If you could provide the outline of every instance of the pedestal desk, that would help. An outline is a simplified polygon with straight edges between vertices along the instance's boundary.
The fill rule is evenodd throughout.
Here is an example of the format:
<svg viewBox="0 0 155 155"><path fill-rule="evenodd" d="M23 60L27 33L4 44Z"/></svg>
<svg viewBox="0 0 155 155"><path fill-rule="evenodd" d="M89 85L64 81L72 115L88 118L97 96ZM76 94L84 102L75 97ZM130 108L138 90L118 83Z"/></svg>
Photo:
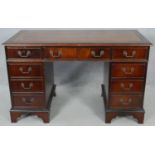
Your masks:
<svg viewBox="0 0 155 155"><path fill-rule="evenodd" d="M113 118L117 116L122 116L131 115L137 119L139 123L143 123L144 117L144 112L143 105L145 88L149 51L151 44L149 41L136 30L28 30L26 31L21 31L4 43L7 61L8 75L10 90L12 107L10 111L11 119L12 122L16 122L21 115L26 114L31 114L39 116L45 123L49 122L50 107L52 98L56 96L56 86L54 82L53 62L57 61L100 61L104 63L104 83L102 86L102 96L105 107L105 122L110 123Z"/></svg>

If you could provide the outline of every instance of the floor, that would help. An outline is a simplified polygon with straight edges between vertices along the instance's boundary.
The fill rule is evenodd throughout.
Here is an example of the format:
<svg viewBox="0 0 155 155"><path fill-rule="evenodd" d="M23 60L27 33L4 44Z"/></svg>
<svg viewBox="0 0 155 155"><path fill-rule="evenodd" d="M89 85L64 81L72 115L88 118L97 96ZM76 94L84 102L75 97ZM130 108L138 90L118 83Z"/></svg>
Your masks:
<svg viewBox="0 0 155 155"><path fill-rule="evenodd" d="M41 119L36 116L30 116L19 120L18 123L10 123L9 108L10 110L10 99L9 95L8 86L6 86L0 87L1 100L0 117L0 125L11 126L11 125L22 126L40 126L44 125L57 126L102 126L106 125L119 126L126 126L130 125L132 126L139 125L134 118L130 116L128 117L118 117L114 119L113 120L111 124L105 124L104 121L104 108L103 101L101 97L101 89L99 85L93 84L94 83L89 84L86 82L80 85L70 82L72 83L61 84L57 86L57 97L53 99L51 110L50 123L48 124L44 124ZM155 93L155 87L148 85L147 84L146 89L145 106L144 106L146 111L145 118L145 123L142 125L155 125L155 111L154 113L155 106L154 101L152 97Z"/></svg>

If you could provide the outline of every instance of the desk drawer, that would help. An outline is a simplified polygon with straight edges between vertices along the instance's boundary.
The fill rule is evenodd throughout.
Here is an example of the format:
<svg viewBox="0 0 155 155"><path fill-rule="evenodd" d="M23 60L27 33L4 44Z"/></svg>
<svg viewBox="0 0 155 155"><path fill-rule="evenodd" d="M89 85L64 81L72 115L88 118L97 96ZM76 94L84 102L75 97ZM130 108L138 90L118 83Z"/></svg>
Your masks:
<svg viewBox="0 0 155 155"><path fill-rule="evenodd" d="M45 57L48 59L53 60L57 60L61 59L59 60L76 59L77 57L77 55L76 48L45 48Z"/></svg>
<svg viewBox="0 0 155 155"><path fill-rule="evenodd" d="M78 51L78 58L81 59L92 60L90 59L94 60L92 59L97 60L107 60L111 59L111 52L110 48L79 48Z"/></svg>
<svg viewBox="0 0 155 155"><path fill-rule="evenodd" d="M33 59L40 58L38 59L42 58L42 53L41 48L23 48L19 47L15 48L11 47L13 48L8 47L6 50L6 54L7 58L12 58L27 59Z"/></svg>
<svg viewBox="0 0 155 155"><path fill-rule="evenodd" d="M148 59L148 55L149 51L148 52L148 47L116 47L112 49L112 59Z"/></svg>
<svg viewBox="0 0 155 155"><path fill-rule="evenodd" d="M111 70L112 77L145 77L146 69L146 64L144 63L112 63L111 69L112 71Z"/></svg>
<svg viewBox="0 0 155 155"><path fill-rule="evenodd" d="M140 108L142 107L142 103L143 99L142 95L112 95L110 98L110 108L117 109L135 109Z"/></svg>
<svg viewBox="0 0 155 155"><path fill-rule="evenodd" d="M44 108L45 106L45 98L43 94L36 94L30 93L32 94L14 94L12 95L12 99L13 103L12 103L14 108Z"/></svg>
<svg viewBox="0 0 155 155"><path fill-rule="evenodd" d="M113 92L123 92L121 93L126 92L130 92L135 93L133 92L142 93L144 90L144 86L145 84L143 80L112 80L110 86L111 84L110 89L110 91Z"/></svg>
<svg viewBox="0 0 155 155"><path fill-rule="evenodd" d="M38 79L32 80L28 80L30 79L25 80L24 78L24 80L18 79L20 80L11 79L10 81L11 91L14 92L40 92L44 90L44 87L43 80L36 80Z"/></svg>
<svg viewBox="0 0 155 155"><path fill-rule="evenodd" d="M43 65L40 63L8 63L8 68L9 76L13 78L17 78L17 77L19 78L24 77L22 78L35 77L42 77L43 75Z"/></svg>

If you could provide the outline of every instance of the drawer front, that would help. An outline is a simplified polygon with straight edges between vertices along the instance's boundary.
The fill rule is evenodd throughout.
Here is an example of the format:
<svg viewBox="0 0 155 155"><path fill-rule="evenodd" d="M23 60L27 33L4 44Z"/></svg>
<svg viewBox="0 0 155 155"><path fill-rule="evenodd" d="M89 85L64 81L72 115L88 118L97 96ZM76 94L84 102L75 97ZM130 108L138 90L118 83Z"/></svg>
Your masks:
<svg viewBox="0 0 155 155"><path fill-rule="evenodd" d="M110 91L113 92L139 92L137 93L142 92L144 91L144 86L145 84L143 80L112 80L110 86L111 84L110 89Z"/></svg>
<svg viewBox="0 0 155 155"><path fill-rule="evenodd" d="M111 71L112 69L111 73L112 71L112 77L145 77L146 69L146 64L144 63L113 63L112 66Z"/></svg>
<svg viewBox="0 0 155 155"><path fill-rule="evenodd" d="M20 48L7 48L6 52L7 58L12 58L27 59L31 59L40 58L38 59L42 58L42 53L41 48L22 48L18 47Z"/></svg>
<svg viewBox="0 0 155 155"><path fill-rule="evenodd" d="M111 59L111 52L110 48L79 48L78 51L78 55L79 59L87 59L85 60L89 59L87 60L91 59L94 60L92 59L99 60L107 60Z"/></svg>
<svg viewBox="0 0 155 155"><path fill-rule="evenodd" d="M53 60L57 60L61 59L59 60L72 59L76 59L77 57L77 55L76 48L45 48L45 57L48 59Z"/></svg>
<svg viewBox="0 0 155 155"><path fill-rule="evenodd" d="M13 78L18 78L16 77L20 78L18 77L22 78L21 77L25 78L30 77L42 77L43 75L43 65L40 63L8 63L8 68L9 76Z"/></svg>
<svg viewBox="0 0 155 155"><path fill-rule="evenodd" d="M110 98L110 108L117 109L131 109L142 108L142 103L143 99L141 95L112 95Z"/></svg>
<svg viewBox="0 0 155 155"><path fill-rule="evenodd" d="M44 90L44 87L43 80L36 80L38 79L32 80L21 80L21 79L19 80L11 79L10 83L11 89L13 92L37 92L35 91L39 92Z"/></svg>
<svg viewBox="0 0 155 155"><path fill-rule="evenodd" d="M11 105L15 108L41 108L45 107L45 100L44 95L37 94L39 95L33 94L28 95L30 94L13 94L12 97L12 104L14 105Z"/></svg>
<svg viewBox="0 0 155 155"><path fill-rule="evenodd" d="M112 49L112 59L148 59L148 54L149 52L147 47L116 47Z"/></svg>

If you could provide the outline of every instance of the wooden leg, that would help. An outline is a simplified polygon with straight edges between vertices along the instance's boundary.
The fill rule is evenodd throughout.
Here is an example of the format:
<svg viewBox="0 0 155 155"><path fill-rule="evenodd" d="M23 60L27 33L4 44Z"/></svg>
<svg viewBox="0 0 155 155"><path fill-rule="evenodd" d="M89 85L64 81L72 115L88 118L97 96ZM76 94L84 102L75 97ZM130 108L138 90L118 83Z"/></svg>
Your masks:
<svg viewBox="0 0 155 155"><path fill-rule="evenodd" d="M125 112L121 113L123 112L106 112L106 117L105 122L107 123L111 123L112 119L116 117L117 116L124 116L131 115L135 118L136 118L139 124L143 124L144 122L144 112L129 112L123 113Z"/></svg>
<svg viewBox="0 0 155 155"><path fill-rule="evenodd" d="M136 118L139 124L143 124L144 122L144 112L135 112L132 114L134 118Z"/></svg>
<svg viewBox="0 0 155 155"><path fill-rule="evenodd" d="M16 123L21 116L23 115L27 116L27 114L30 115L36 115L43 120L44 123L49 123L49 112L48 111L46 112L22 112L14 111L10 111L11 118L11 122L14 123Z"/></svg>
<svg viewBox="0 0 155 155"><path fill-rule="evenodd" d="M115 112L106 112L105 121L105 123L111 123L112 119L116 117L117 115L117 113Z"/></svg>
<svg viewBox="0 0 155 155"><path fill-rule="evenodd" d="M22 113L20 112L10 112L11 120L12 123L16 123L18 119L18 118L22 116Z"/></svg>
<svg viewBox="0 0 155 155"><path fill-rule="evenodd" d="M49 112L36 112L35 114L39 117L45 122L43 123L49 123Z"/></svg>

